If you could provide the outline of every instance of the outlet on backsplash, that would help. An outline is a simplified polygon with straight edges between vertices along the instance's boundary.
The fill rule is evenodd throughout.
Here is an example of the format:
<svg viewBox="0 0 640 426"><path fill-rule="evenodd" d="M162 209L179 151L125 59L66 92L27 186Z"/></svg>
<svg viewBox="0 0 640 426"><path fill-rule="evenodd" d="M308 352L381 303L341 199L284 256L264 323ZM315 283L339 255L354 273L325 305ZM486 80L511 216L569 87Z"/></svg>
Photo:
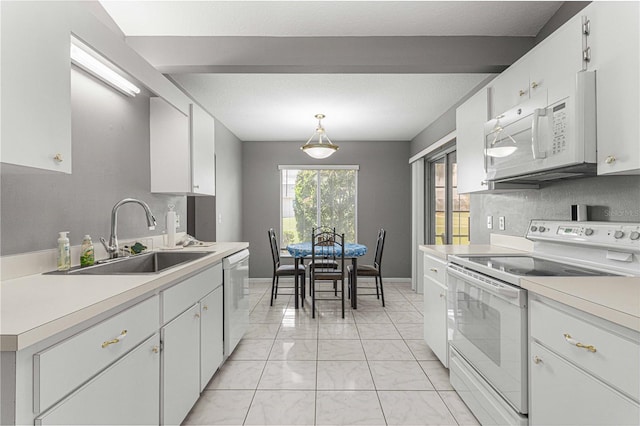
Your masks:
<svg viewBox="0 0 640 426"><path fill-rule="evenodd" d="M505 218L504 216L500 216L499 219L499 230L505 230Z"/></svg>

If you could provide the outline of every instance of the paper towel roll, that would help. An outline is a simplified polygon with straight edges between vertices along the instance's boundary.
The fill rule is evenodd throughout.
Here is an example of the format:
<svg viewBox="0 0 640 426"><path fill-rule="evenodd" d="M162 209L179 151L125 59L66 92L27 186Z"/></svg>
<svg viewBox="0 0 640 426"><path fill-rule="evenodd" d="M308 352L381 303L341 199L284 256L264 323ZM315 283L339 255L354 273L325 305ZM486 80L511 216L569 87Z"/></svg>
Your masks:
<svg viewBox="0 0 640 426"><path fill-rule="evenodd" d="M167 247L175 247L176 223L176 212L171 210L167 212L166 219Z"/></svg>

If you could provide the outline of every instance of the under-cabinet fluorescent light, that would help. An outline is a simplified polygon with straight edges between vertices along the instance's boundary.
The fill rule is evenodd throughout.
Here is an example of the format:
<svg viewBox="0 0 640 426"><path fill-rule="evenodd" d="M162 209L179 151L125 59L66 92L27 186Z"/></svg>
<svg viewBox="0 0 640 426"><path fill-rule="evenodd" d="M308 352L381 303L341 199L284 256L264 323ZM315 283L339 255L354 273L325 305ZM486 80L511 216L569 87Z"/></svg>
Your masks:
<svg viewBox="0 0 640 426"><path fill-rule="evenodd" d="M132 97L141 92L139 88L110 68L106 64L107 60L95 52L91 50L91 53L88 52L89 48L72 39L70 47L70 56L73 63L125 94Z"/></svg>

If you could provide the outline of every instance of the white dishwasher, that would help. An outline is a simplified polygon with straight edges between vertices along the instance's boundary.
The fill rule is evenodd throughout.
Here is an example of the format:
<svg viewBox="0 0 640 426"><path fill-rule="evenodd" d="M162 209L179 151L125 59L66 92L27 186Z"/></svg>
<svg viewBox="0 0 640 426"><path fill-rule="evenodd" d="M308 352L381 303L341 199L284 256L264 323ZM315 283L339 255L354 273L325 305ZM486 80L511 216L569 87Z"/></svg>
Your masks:
<svg viewBox="0 0 640 426"><path fill-rule="evenodd" d="M223 282L224 304L224 358L226 359L233 351L247 330L249 322L249 250L246 249L223 259L224 280Z"/></svg>

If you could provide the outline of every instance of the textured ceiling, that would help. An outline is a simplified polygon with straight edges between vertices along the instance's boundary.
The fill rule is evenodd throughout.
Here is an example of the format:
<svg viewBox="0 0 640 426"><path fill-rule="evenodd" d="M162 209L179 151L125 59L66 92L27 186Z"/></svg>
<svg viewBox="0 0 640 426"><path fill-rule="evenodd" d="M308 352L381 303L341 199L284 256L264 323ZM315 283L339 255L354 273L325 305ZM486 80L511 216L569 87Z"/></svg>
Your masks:
<svg viewBox="0 0 640 426"><path fill-rule="evenodd" d="M410 140L485 78L488 74L458 74L452 75L430 74L250 74L187 74L171 76L190 93L198 93L204 107L220 120L243 141L263 140L306 141L312 134L317 123L313 116L318 113L323 113L327 116L323 123L330 138L335 142L342 140Z"/></svg>
<svg viewBox="0 0 640 426"><path fill-rule="evenodd" d="M312 134L316 124L315 114L324 112L326 132L332 140L410 140L488 76L490 65L503 66L511 64L498 56L508 51L488 42L460 47L462 41L440 36L483 36L509 42L535 36L559 8L563 2L367 1L132 1L103 1L102 5L136 50L153 65L166 72L204 107L242 140L292 140L304 142ZM410 74L413 63L438 74ZM319 42L324 50L297 49ZM397 42L395 36L430 37ZM369 65L378 65L379 72L400 72L404 74L376 74ZM514 51L522 52L520 46L506 54L515 60ZM387 38L354 40L354 36ZM322 43L329 36L334 37L331 43ZM338 65L330 70L324 64ZM309 43L301 39L310 36ZM361 44L368 49L357 49Z"/></svg>
<svg viewBox="0 0 640 426"><path fill-rule="evenodd" d="M557 10L563 2L545 1L540 2L468 1L102 1L103 6L127 36L156 36L160 35L197 36L403 36L436 35L534 36Z"/></svg>

